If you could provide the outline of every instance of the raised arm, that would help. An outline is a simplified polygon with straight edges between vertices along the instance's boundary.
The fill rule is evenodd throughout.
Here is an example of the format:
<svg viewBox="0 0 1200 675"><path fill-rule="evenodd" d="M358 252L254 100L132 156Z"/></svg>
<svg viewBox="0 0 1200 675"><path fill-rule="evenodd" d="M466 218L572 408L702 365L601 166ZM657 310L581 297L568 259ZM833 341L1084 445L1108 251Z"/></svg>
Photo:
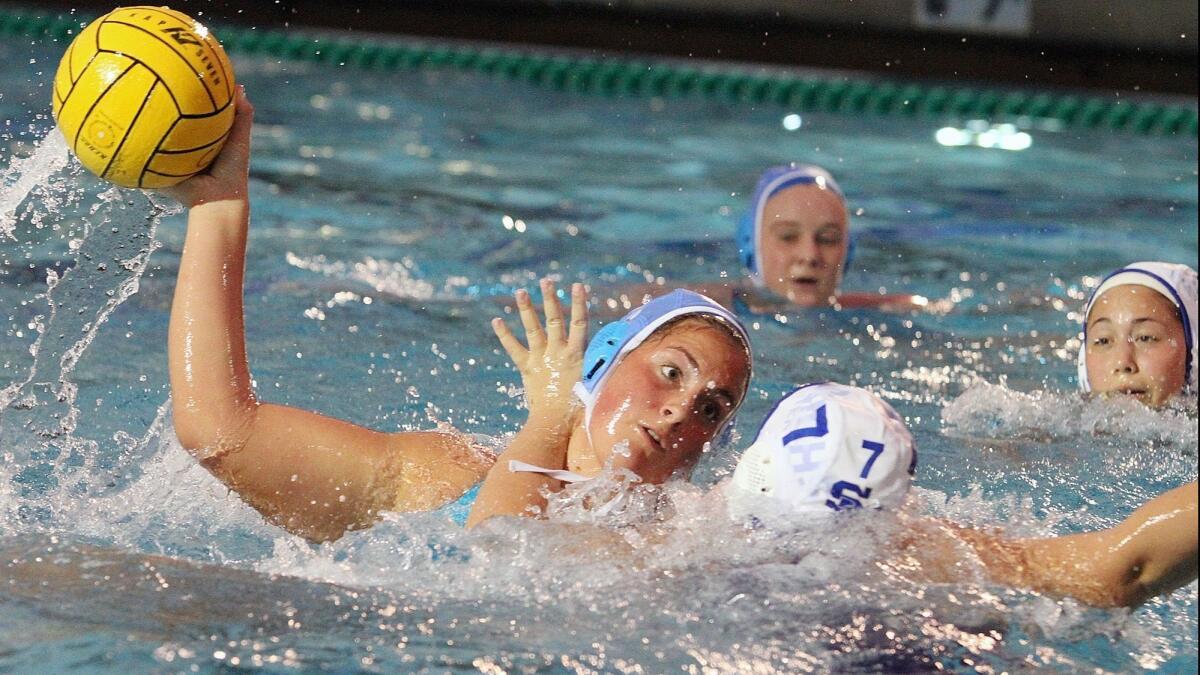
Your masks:
<svg viewBox="0 0 1200 675"><path fill-rule="evenodd" d="M570 325L565 327L561 306L556 297L554 284L545 279L541 283L546 321L544 330L528 294L520 290L516 296L519 313L527 338L528 348L522 345L501 319L493 319L493 326L498 338L520 372L529 403L529 414L526 422L487 474L467 521L467 527L473 527L495 515L527 515L546 506L544 491L561 488L561 482L542 474L510 471L509 462L515 460L548 469L564 469L575 410L572 389L580 375L586 342L587 320L586 299L582 283L572 285Z"/></svg>
<svg viewBox="0 0 1200 675"><path fill-rule="evenodd" d="M959 556L954 551L954 542L966 542L983 564L988 577L997 582L1059 596L1070 596L1095 606L1137 606L1152 597L1169 592L1197 578L1197 482L1192 482L1163 494L1142 506L1123 522L1106 530L1040 539L1008 539L997 533L938 522L920 529L907 543L908 562L917 561L925 577L940 581L955 581L963 574Z"/></svg>
<svg viewBox="0 0 1200 675"><path fill-rule="evenodd" d="M168 348L174 424L180 442L212 472L270 520L291 531L316 540L334 539L347 530L371 525L380 510L416 510L432 508L454 498L484 475L487 464L460 435L437 433L382 433L307 411L259 402L253 390L246 355L242 290L249 216L248 171L253 110L243 94L239 94L237 115L229 139L210 170L167 191L190 209L187 234L171 313Z"/></svg>

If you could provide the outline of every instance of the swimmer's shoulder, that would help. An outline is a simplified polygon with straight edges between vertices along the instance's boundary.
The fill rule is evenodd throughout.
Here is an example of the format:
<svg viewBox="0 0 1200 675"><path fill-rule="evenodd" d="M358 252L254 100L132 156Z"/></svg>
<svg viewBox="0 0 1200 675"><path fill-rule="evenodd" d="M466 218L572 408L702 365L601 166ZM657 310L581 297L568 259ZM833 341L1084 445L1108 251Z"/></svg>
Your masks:
<svg viewBox="0 0 1200 675"><path fill-rule="evenodd" d="M420 431L391 433L388 440L392 461L386 476L381 478L381 483L393 492L392 510L404 512L433 510L458 498L482 480L495 461L495 452L475 437L455 431Z"/></svg>

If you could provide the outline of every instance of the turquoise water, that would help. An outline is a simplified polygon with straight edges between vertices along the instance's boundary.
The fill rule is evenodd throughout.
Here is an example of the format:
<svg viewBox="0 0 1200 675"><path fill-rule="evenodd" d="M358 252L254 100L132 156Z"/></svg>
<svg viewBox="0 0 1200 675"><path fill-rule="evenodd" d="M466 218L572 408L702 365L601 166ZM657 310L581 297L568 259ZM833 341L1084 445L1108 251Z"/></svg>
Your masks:
<svg viewBox="0 0 1200 675"><path fill-rule="evenodd" d="M653 279L696 283L739 273L730 241L735 217L762 166L795 158L825 164L837 175L852 204L859 250L845 288L912 292L958 301L946 315L816 311L747 318L760 366L737 430L744 439L775 397L802 381L833 379L869 386L896 405L915 431L921 457L913 509L1026 535L1070 532L1113 524L1151 495L1197 477L1196 402L1163 412L1079 398L1074 392L1075 314L1096 277L1125 262L1155 258L1197 265L1197 142L1058 130L1030 120L1031 148L1020 152L940 146L934 132L969 121L805 115L798 131L783 128L784 110L675 100L582 98L445 71L383 74L243 59L235 64L257 109L246 303L250 360L261 398L314 409L384 430L428 428L440 423L501 437L523 419L516 375L496 347L487 324L504 295L548 272L601 289ZM846 520L839 529L772 538L731 527L708 489L733 470L735 447L712 451L689 483L664 487L676 513L657 526L659 543L633 541L636 559L608 556L580 541L573 523L589 518L564 497L550 523L518 522L467 534L438 514L388 515L379 526L315 548L266 524L193 462L174 440L169 413L164 340L184 224L136 192L106 191L47 141L52 45L0 45L0 173L7 199L25 182L37 185L0 232L0 402L0 670L217 670L687 672L749 670L1075 670L1195 672L1197 664L1197 584L1131 612L1108 611L981 583L924 586L872 565L894 523L887 518Z"/></svg>

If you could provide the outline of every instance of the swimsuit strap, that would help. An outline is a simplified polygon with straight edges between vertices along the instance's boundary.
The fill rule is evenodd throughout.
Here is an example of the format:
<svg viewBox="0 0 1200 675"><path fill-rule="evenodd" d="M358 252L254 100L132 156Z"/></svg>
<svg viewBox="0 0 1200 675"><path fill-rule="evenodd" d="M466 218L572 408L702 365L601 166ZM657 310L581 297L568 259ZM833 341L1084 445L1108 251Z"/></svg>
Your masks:
<svg viewBox="0 0 1200 675"><path fill-rule="evenodd" d="M540 467L524 462L516 460L509 460L508 466L510 471L515 473L524 472L541 474L559 481L570 483L576 483L591 480L586 476L565 470L549 469Z"/></svg>

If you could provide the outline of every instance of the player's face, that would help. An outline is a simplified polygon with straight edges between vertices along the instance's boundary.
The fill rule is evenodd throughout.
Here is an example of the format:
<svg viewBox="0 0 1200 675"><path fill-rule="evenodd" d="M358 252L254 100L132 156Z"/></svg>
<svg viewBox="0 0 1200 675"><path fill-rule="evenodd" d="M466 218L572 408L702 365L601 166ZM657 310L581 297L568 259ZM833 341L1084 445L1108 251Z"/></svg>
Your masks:
<svg viewBox="0 0 1200 675"><path fill-rule="evenodd" d="M836 296L848 245L848 216L843 201L832 191L813 184L791 186L775 194L765 203L762 218L761 253L763 281L768 288L796 305L808 307L828 305Z"/></svg>
<svg viewBox="0 0 1200 675"><path fill-rule="evenodd" d="M686 321L671 327L669 334L660 338L654 336L622 358L615 367L596 400L588 430L598 460L603 464L611 460L613 467L629 469L646 482L661 483L678 469L692 467L703 450L728 420L744 395L749 374L749 360L744 348L719 327Z"/></svg>
<svg viewBox="0 0 1200 675"><path fill-rule="evenodd" d="M1188 366L1184 331L1176 308L1170 300L1152 289L1136 285L1121 285L1106 291L1095 301L1087 319L1087 341L1086 364L1088 379L1093 390L1100 393L1118 393L1135 397L1147 405L1160 406L1184 388Z"/></svg>

